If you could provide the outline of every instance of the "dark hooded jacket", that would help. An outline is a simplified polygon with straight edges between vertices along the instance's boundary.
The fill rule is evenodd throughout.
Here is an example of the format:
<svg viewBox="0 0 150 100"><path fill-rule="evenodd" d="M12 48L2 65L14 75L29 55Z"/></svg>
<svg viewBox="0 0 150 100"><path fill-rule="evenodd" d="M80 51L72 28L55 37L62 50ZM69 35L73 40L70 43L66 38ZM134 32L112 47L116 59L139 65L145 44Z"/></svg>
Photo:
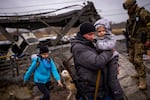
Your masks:
<svg viewBox="0 0 150 100"><path fill-rule="evenodd" d="M74 40L73 38L71 41L71 51L73 55L76 72L78 79L78 84L80 89L80 93L81 91L83 95L84 94L89 97L93 97L96 85L96 81L98 70L99 69L101 69L101 78L99 90L98 97L101 98L108 93L109 90L107 86L107 67L106 67L108 62L109 62L111 57L113 53L112 51L105 51L101 53L97 53L96 49L93 44L93 43L84 38L82 35L78 34L77 35Z"/></svg>

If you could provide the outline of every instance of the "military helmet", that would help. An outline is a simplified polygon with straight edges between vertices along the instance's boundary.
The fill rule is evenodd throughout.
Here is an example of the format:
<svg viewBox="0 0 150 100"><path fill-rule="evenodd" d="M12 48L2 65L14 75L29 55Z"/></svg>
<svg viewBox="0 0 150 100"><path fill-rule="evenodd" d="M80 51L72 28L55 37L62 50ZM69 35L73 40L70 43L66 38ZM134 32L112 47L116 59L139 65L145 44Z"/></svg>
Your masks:
<svg viewBox="0 0 150 100"><path fill-rule="evenodd" d="M126 0L123 4L123 8L126 9L130 8L131 7L136 4L136 0Z"/></svg>

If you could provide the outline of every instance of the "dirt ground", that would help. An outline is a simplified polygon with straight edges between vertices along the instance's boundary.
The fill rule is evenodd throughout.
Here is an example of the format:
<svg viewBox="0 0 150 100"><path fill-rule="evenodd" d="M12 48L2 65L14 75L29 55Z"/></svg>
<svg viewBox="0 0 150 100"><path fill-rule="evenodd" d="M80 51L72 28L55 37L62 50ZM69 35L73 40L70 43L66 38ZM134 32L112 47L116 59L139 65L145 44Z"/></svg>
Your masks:
<svg viewBox="0 0 150 100"><path fill-rule="evenodd" d="M3 87L1 87L0 92L0 96L1 100L39 100L39 99L42 95L36 86L32 85L34 86L29 86L29 84L25 86L15 85L17 84L11 84L11 85ZM50 92L51 100L66 100L66 99L68 92L65 88L66 87L62 88L57 86L55 82L53 85L54 86L52 90L50 90Z"/></svg>

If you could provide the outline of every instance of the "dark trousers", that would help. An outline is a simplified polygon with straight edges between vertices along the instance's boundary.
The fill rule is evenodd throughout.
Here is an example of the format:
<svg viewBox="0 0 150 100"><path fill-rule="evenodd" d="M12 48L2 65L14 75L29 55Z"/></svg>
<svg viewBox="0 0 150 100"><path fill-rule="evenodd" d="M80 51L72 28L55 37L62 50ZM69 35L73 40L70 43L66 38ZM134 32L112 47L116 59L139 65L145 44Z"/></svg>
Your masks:
<svg viewBox="0 0 150 100"><path fill-rule="evenodd" d="M36 83L36 84L39 89L43 94L43 99L41 100L50 100L50 95L49 91L50 89L49 88L50 82L48 82L44 84L42 83Z"/></svg>
<svg viewBox="0 0 150 100"><path fill-rule="evenodd" d="M108 84L110 88L110 90L111 90L113 94L112 93L114 100L123 100L124 95L123 91L119 82L119 80L117 76L118 76L118 57L114 57L108 64Z"/></svg>

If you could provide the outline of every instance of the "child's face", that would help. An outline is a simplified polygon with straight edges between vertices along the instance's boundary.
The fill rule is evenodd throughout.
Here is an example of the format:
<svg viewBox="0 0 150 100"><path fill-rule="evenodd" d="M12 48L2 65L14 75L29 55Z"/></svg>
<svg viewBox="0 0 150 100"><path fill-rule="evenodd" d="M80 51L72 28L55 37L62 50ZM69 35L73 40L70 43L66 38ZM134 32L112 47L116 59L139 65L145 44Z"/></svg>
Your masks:
<svg viewBox="0 0 150 100"><path fill-rule="evenodd" d="M41 58L48 58L49 57L49 53L44 53L40 55L43 57Z"/></svg>
<svg viewBox="0 0 150 100"><path fill-rule="evenodd" d="M97 35L100 37L105 35L106 31L105 27L103 26L101 26L97 28Z"/></svg>

